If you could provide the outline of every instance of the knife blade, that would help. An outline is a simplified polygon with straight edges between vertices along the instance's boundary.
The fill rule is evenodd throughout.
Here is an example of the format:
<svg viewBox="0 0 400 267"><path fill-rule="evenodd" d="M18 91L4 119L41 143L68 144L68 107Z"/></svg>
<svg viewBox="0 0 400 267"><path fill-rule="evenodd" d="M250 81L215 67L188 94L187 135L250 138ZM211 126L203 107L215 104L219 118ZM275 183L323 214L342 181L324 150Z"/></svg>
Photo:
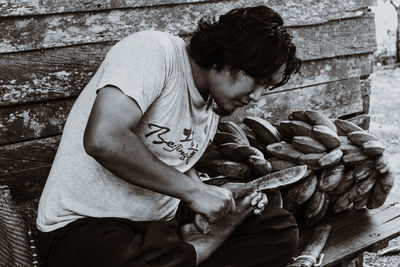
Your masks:
<svg viewBox="0 0 400 267"><path fill-rule="evenodd" d="M226 183L223 187L231 190L235 199L238 199L243 197L250 193L264 190L273 189L279 188L287 185L295 183L303 178L307 170L307 165L303 165L290 168L262 176L256 179L238 186L233 183Z"/></svg>
<svg viewBox="0 0 400 267"><path fill-rule="evenodd" d="M286 169L270 174L265 175L254 180L246 183L228 183L221 186L228 189L232 192L234 199L238 199L242 198L251 193L255 191L259 191L271 189L275 189L281 187L294 183L300 180L305 176L307 169L307 165L298 166ZM210 224L208 220L204 215L200 214L196 214L194 218L194 225L201 233L206 234L210 232Z"/></svg>

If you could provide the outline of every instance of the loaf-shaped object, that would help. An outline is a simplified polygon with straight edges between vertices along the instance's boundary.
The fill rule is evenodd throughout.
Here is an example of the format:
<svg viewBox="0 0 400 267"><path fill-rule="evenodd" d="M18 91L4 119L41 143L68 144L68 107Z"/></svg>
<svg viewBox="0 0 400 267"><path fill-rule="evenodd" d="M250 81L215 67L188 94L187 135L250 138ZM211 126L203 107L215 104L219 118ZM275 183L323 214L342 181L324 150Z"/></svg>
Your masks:
<svg viewBox="0 0 400 267"><path fill-rule="evenodd" d="M250 144L245 133L241 127L237 124L235 122L229 121L220 121L218 124L218 130L222 132L226 132L236 136L237 137L242 140L245 144L250 145Z"/></svg>
<svg viewBox="0 0 400 267"><path fill-rule="evenodd" d="M338 119L336 119L333 121L337 128L339 134L346 136L350 133L357 131L364 131L362 128L353 123L346 120Z"/></svg>
<svg viewBox="0 0 400 267"><path fill-rule="evenodd" d="M332 130L328 127L323 125L314 125L312 129L312 136L317 140L324 144L328 149L333 149L340 146L340 141L338 135Z"/></svg>
<svg viewBox="0 0 400 267"><path fill-rule="evenodd" d="M332 120L323 114L319 111L311 110L306 110L304 113L304 114L308 121L312 123L312 125L321 125L325 126L329 128L336 134L337 134L337 130L336 126Z"/></svg>
<svg viewBox="0 0 400 267"><path fill-rule="evenodd" d="M385 148L383 144L379 141L367 141L361 145L364 152L366 154L375 157L373 156L378 156L382 154L385 150Z"/></svg>
<svg viewBox="0 0 400 267"><path fill-rule="evenodd" d="M243 123L249 127L256 135L258 140L265 145L277 142L280 142L280 135L277 129L271 124L265 120L259 117L248 116L250 117L244 117Z"/></svg>
<svg viewBox="0 0 400 267"><path fill-rule="evenodd" d="M214 137L213 142L214 144L218 145L226 143L235 143L243 145L247 145L248 143L247 139L245 140L233 134L225 132L217 132Z"/></svg>
<svg viewBox="0 0 400 267"><path fill-rule="evenodd" d="M272 169L272 167L270 163L263 157L258 156L254 155L251 155L248 160L249 162L250 167L251 167L255 174L255 177L259 177L270 173Z"/></svg>
<svg viewBox="0 0 400 267"><path fill-rule="evenodd" d="M322 153L327 151L327 149L322 143L315 139L311 137L303 136L294 136L291 141L291 142L295 147L298 150L303 153Z"/></svg>
<svg viewBox="0 0 400 267"><path fill-rule="evenodd" d="M352 132L347 135L348 139L353 143L359 146L360 146L365 143L371 141L378 141L378 139L376 137L371 134L364 131L354 131L356 132Z"/></svg>
<svg viewBox="0 0 400 267"><path fill-rule="evenodd" d="M281 143L274 143L267 146L266 149L267 153L268 153L278 158L294 162L297 162L299 157L303 155L304 154L300 152L291 144L283 142L279 142Z"/></svg>

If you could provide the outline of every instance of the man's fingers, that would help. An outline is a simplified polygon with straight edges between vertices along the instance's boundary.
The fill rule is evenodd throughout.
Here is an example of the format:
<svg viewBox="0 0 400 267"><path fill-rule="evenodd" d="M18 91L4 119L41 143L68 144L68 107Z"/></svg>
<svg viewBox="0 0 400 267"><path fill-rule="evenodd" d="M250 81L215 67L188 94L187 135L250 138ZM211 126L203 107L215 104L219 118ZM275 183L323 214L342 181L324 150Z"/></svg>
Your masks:
<svg viewBox="0 0 400 267"><path fill-rule="evenodd" d="M235 213L236 207L236 203L234 198L233 197L232 195L230 208L229 212L233 213L234 211Z"/></svg>
<svg viewBox="0 0 400 267"><path fill-rule="evenodd" d="M261 215L261 214L263 210L264 209L255 209L254 212L255 215Z"/></svg>
<svg viewBox="0 0 400 267"><path fill-rule="evenodd" d="M258 203L263 203L263 207L267 206L268 202L268 198L266 194L263 193L263 195L262 200Z"/></svg>
<svg viewBox="0 0 400 267"><path fill-rule="evenodd" d="M257 205L258 202L261 201L262 197L263 199L263 194L261 193L256 193L258 194L254 197L253 198L251 201L251 205L253 206ZM253 194L252 195L253 197Z"/></svg>

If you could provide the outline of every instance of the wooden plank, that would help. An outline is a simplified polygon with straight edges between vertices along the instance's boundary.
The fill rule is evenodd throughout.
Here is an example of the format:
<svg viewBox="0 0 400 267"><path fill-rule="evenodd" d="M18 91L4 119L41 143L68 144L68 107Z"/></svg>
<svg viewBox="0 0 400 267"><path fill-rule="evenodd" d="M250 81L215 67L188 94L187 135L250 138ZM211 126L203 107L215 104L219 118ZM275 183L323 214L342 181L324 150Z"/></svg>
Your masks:
<svg viewBox="0 0 400 267"><path fill-rule="evenodd" d="M145 0L127 1L121 0L93 1L89 1L53 0L36 1L28 0L16 0L12 1L6 0L0 0L0 17L15 16L40 15L70 12L97 11L102 11L110 9L135 8L176 4L190 4L203 2L212 2L209 4L215 4L216 0ZM341 0L326 0L318 1L302 0L304 1L290 0L283 1L277 0L265 0L263 1L258 1L257 4L264 4L279 12L285 19L288 23L294 25L301 24L320 23L329 20L349 17L354 15L355 11L371 6L376 5L376 0L349 0L345 1ZM249 5L248 2L243 2L242 5Z"/></svg>
<svg viewBox="0 0 400 267"><path fill-rule="evenodd" d="M289 114L296 110L315 109L320 110L330 117L334 118L359 112L362 112L362 99L359 78L351 79L328 83L275 93L270 93L265 95L256 103L250 104L246 107L238 109L232 116L226 118L233 121L241 122L245 116L256 116L264 118L274 124L281 120L287 120Z"/></svg>
<svg viewBox="0 0 400 267"><path fill-rule="evenodd" d="M104 57L110 48L111 44L92 44L37 51L33 51L20 53L0 54L0 106L4 106L21 103L27 103L45 100L58 99L78 95L96 71ZM373 73L373 53L347 56L303 62L300 72L293 75L287 84L278 90L290 89L344 79L364 76Z"/></svg>
<svg viewBox="0 0 400 267"><path fill-rule="evenodd" d="M48 167L52 163L60 140L60 136L54 136L52 137L37 139L31 141L21 142L18 143L0 146L0 171L1 183L6 176L12 178L12 174L17 172L26 171L37 168Z"/></svg>
<svg viewBox="0 0 400 267"><path fill-rule="evenodd" d="M43 188L45 182L55 155L59 142L60 136L51 137L8 145L0 146L0 185L9 185L12 189L21 190L26 193L32 195L32 197L38 197Z"/></svg>
<svg viewBox="0 0 400 267"><path fill-rule="evenodd" d="M59 134L61 133L66 119L75 99L68 99L66 100L46 102L41 102L29 105L15 106L0 109L0 144L4 144L48 136Z"/></svg>
<svg viewBox="0 0 400 267"><path fill-rule="evenodd" d="M37 0L0 0L0 16L16 16L39 15L59 13L73 12L94 11L98 11L110 9L145 7L176 4L187 3L210 2L214 0L137 0L133 1L117 0L97 0L87 1L65 0L41 0L40 2Z"/></svg>
<svg viewBox="0 0 400 267"><path fill-rule="evenodd" d="M75 46L56 49L48 49L41 51L34 51L6 54L0 54L0 106L22 103L27 103L45 100L58 99L73 96L77 96L89 81L101 63L112 44L96 44Z"/></svg>
<svg viewBox="0 0 400 267"><path fill-rule="evenodd" d="M364 113L369 113L370 108L370 104L371 86L371 80L368 74L366 77L362 77L361 82L361 88L363 100L363 109Z"/></svg>
<svg viewBox="0 0 400 267"><path fill-rule="evenodd" d="M305 30L293 31L293 39L297 46L300 58L315 59L345 55L364 53L370 52L370 48L375 49L376 45L375 29L374 18L373 14L368 13L361 18L357 18L338 21L334 21L324 24L319 27L299 28ZM353 42L350 41L351 38Z"/></svg>
<svg viewBox="0 0 400 267"><path fill-rule="evenodd" d="M57 15L26 17L11 17L0 20L0 53L12 52L98 42L119 40L135 32L148 29L165 31L173 34L188 35L195 29L197 20L204 15L212 15L224 13L235 7L244 5L245 0L239 1L229 1L191 5L168 6L136 9L127 9L90 13L72 13ZM360 17L342 20L331 21L313 26L295 27L291 29L294 37L294 41L298 47L299 57L303 59L312 59L362 53L373 52L376 46L374 17L372 13L362 14L361 10Z"/></svg>
<svg viewBox="0 0 400 267"><path fill-rule="evenodd" d="M362 111L362 99L360 87L360 83L358 78L351 79L311 86L287 91L271 93L264 96L258 102L237 110L229 119L236 121L241 120L248 115L255 116L259 116L270 120L274 123L285 118L294 110L298 110L314 108L319 110L326 111L328 116L335 117L356 113ZM45 102L41 102L25 105L18 105L7 107L0 109L0 144L14 142L53 135L60 134L74 100L74 98L64 100Z"/></svg>
<svg viewBox="0 0 400 267"><path fill-rule="evenodd" d="M369 211L367 210L352 210L332 216L325 221L328 222L333 226L332 231L325 247L322 253L325 255L323 265L327 267L335 265L344 260L349 260L365 250L369 247L378 242L396 237L400 234L399 230L400 220L400 209L394 206L384 206L378 209ZM357 221L353 219L357 217Z"/></svg>
<svg viewBox="0 0 400 267"><path fill-rule="evenodd" d="M302 66L298 74L292 75L288 83L281 87L276 89L280 91L283 90L298 88L340 80L365 76L373 73L374 62L374 58L372 53L365 54L344 56L325 59L315 60L309 60L302 63Z"/></svg>

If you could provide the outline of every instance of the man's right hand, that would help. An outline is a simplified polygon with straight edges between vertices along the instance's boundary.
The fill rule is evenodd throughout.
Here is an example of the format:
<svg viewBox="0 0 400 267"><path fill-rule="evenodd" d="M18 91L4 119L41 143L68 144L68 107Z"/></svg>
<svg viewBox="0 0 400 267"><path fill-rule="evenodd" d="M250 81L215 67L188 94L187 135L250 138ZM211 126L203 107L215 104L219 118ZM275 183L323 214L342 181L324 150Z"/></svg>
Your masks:
<svg viewBox="0 0 400 267"><path fill-rule="evenodd" d="M204 215L208 219L211 224L215 223L221 220L227 214L235 211L236 208L234 199L231 191L227 189L211 185L203 184L200 188L185 201L186 205L193 211L200 214Z"/></svg>

